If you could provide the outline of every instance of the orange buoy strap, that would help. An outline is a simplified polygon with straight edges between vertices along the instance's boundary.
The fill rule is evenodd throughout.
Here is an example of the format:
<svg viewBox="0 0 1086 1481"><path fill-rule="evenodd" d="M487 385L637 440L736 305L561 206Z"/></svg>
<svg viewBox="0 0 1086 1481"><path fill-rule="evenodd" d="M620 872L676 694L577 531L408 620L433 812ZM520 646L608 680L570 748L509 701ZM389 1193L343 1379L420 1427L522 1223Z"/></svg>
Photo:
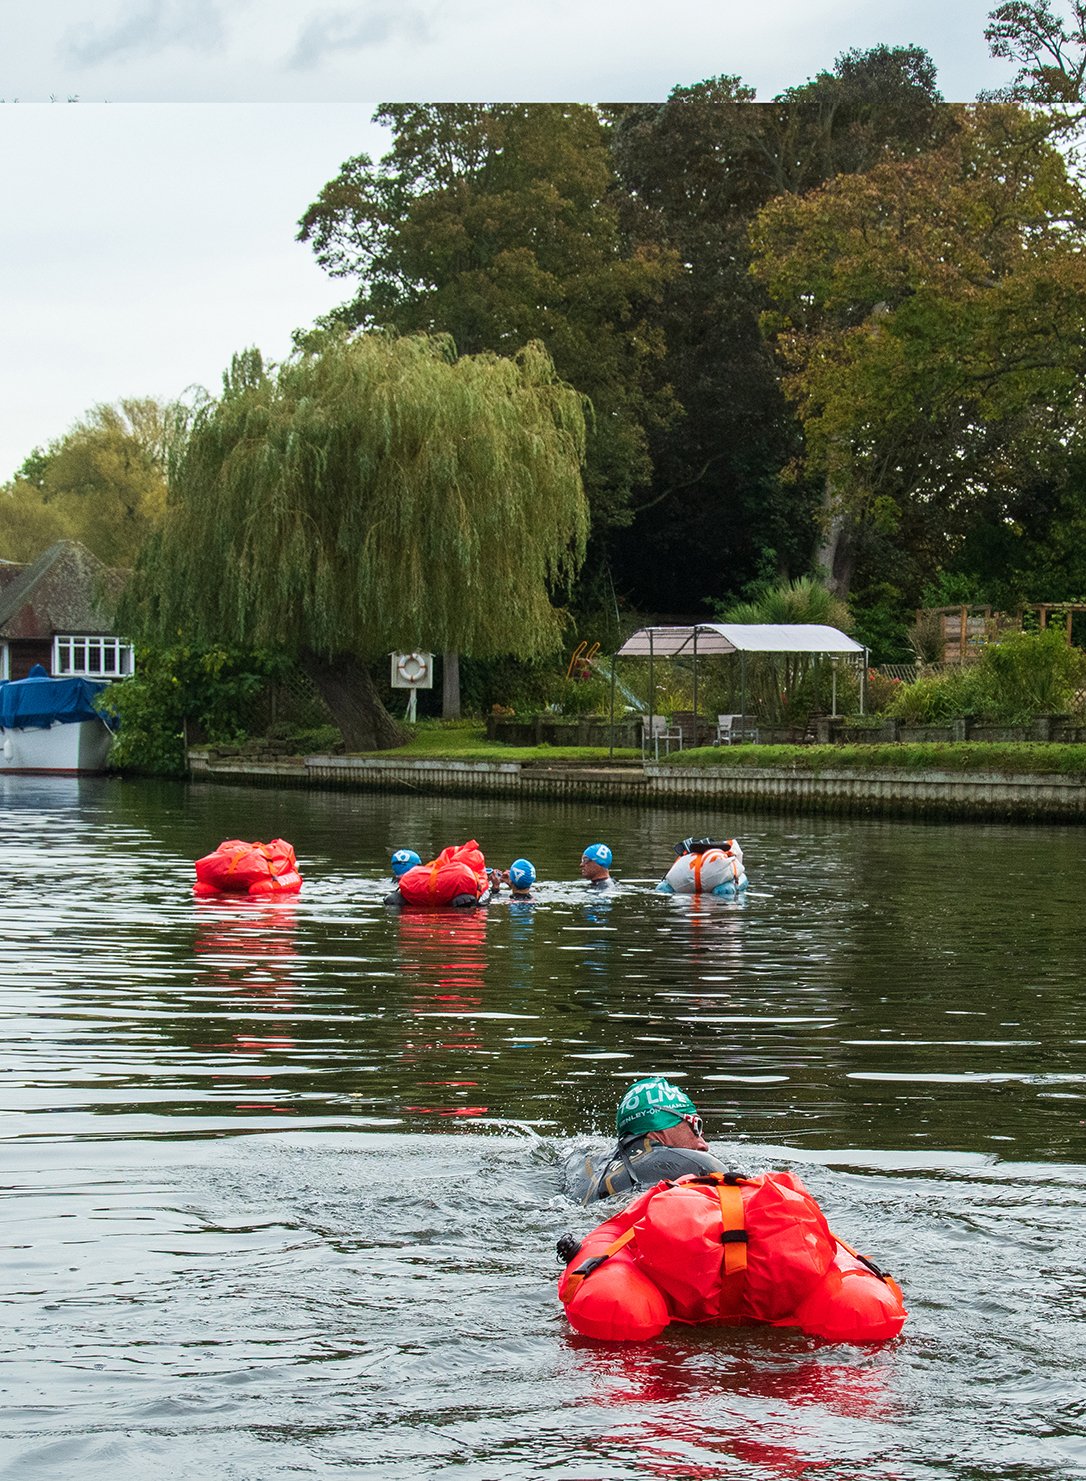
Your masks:
<svg viewBox="0 0 1086 1481"><path fill-rule="evenodd" d="M740 1188L734 1184L722 1182L717 1184L717 1192L720 1204L722 1225L721 1241L724 1252L723 1272L726 1277L745 1273L747 1266L747 1254L748 1236L745 1226L743 1200Z"/></svg>
<svg viewBox="0 0 1086 1481"><path fill-rule="evenodd" d="M610 1257L632 1241L635 1235L635 1229L632 1225L601 1254L587 1260L574 1270L565 1284L562 1300L566 1302L570 1301L586 1278Z"/></svg>

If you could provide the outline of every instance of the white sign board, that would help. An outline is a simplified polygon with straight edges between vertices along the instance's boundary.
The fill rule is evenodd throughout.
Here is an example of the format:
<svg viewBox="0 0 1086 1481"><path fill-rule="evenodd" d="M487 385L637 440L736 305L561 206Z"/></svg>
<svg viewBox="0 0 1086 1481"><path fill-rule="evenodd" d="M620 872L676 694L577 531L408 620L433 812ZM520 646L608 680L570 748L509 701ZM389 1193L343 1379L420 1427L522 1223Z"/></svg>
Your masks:
<svg viewBox="0 0 1086 1481"><path fill-rule="evenodd" d="M392 653L391 658L391 688L396 689L407 689L412 690L432 688L433 678L433 654L425 652L408 652L406 653Z"/></svg>

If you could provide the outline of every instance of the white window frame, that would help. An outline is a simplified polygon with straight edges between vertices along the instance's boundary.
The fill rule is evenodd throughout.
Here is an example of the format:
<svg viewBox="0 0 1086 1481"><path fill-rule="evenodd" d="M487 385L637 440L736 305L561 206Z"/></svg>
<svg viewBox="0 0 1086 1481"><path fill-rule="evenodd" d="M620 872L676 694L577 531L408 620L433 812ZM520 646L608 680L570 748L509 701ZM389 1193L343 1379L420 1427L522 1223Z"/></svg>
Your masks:
<svg viewBox="0 0 1086 1481"><path fill-rule="evenodd" d="M0 681L4 681L10 679L10 658L9 645L6 640L0 640Z"/></svg>
<svg viewBox="0 0 1086 1481"><path fill-rule="evenodd" d="M118 679L131 675L135 669L133 645L117 637L101 635L58 634L54 636L52 671L55 677L74 676L97 679Z"/></svg>

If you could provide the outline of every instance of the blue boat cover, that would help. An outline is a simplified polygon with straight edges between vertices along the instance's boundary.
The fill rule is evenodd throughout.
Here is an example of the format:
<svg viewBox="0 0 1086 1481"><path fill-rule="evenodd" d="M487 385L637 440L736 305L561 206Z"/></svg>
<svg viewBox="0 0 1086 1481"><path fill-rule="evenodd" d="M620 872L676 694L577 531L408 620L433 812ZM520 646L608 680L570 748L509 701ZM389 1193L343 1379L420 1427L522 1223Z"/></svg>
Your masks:
<svg viewBox="0 0 1086 1481"><path fill-rule="evenodd" d="M26 679L0 682L0 726L7 729L24 728L48 728L53 722L72 723L104 718L94 707L94 698L108 687L108 681L95 681L77 677L50 678L41 664L35 664Z"/></svg>

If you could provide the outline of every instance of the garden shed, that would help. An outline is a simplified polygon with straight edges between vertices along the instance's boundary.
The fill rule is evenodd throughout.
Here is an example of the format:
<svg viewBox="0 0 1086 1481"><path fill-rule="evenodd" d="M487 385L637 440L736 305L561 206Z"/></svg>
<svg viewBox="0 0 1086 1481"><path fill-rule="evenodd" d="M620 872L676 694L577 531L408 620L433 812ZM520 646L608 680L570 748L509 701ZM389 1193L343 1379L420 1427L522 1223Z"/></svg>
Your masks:
<svg viewBox="0 0 1086 1481"><path fill-rule="evenodd" d="M808 656L842 658L861 667L860 708L863 713L868 649L836 628L818 624L748 624L699 622L681 626L649 626L638 629L622 644L612 659L611 719L614 724L615 660L622 658L643 658L649 661L649 729L652 730L654 685L653 666L656 659L689 658L692 662L694 736L698 734L699 662L705 658L738 654L740 667L740 711L747 713L747 655ZM836 673L834 669L832 710L836 715Z"/></svg>

